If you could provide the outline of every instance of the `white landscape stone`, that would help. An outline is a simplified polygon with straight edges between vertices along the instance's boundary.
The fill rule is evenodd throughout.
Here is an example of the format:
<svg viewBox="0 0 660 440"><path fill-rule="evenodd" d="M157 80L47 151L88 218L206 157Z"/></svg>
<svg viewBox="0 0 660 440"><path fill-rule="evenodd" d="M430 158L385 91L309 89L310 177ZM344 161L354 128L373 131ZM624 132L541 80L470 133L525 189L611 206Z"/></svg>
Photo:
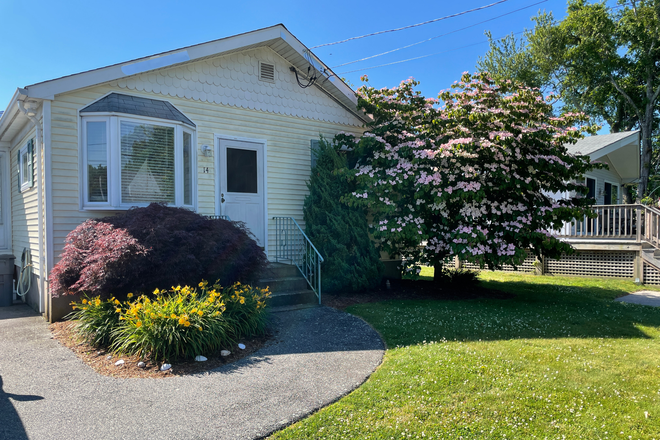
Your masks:
<svg viewBox="0 0 660 440"><path fill-rule="evenodd" d="M115 363L116 366L119 366L124 364L126 362L122 359L121 359L116 362Z"/></svg>
<svg viewBox="0 0 660 440"><path fill-rule="evenodd" d="M145 368L146 365L145 362L141 361L139 362L138 362L137 366L140 368Z"/></svg>
<svg viewBox="0 0 660 440"><path fill-rule="evenodd" d="M199 355L195 357L195 361L200 362L208 361L206 360L208 359L204 356Z"/></svg>
<svg viewBox="0 0 660 440"><path fill-rule="evenodd" d="M230 351L226 350L221 350L221 356L226 357L224 356L228 356L232 353Z"/></svg>
<svg viewBox="0 0 660 440"><path fill-rule="evenodd" d="M164 363L160 368L160 371L166 371L170 369L172 367L171 364Z"/></svg>
<svg viewBox="0 0 660 440"><path fill-rule="evenodd" d="M240 343L239 342L238 347L243 350L247 347L243 344L241 343Z"/></svg>

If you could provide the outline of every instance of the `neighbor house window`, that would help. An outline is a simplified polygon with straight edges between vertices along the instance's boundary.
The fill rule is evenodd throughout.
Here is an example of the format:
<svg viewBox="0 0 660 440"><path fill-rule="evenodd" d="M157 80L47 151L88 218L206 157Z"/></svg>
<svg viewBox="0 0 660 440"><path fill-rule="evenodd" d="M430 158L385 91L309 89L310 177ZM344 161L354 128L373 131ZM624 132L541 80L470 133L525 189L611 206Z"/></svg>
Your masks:
<svg viewBox="0 0 660 440"><path fill-rule="evenodd" d="M115 116L101 117L83 117L83 158L85 165L83 175L85 192L83 205L87 208L127 208L133 206L145 206L153 202L160 202L175 206L193 207L194 152L193 147L194 130L183 124L179 124L166 120L160 120Z"/></svg>
<svg viewBox="0 0 660 440"><path fill-rule="evenodd" d="M34 186L34 174L33 170L34 158L34 140L30 139L23 147L19 149L17 162L18 170L18 188L20 192L24 191Z"/></svg>

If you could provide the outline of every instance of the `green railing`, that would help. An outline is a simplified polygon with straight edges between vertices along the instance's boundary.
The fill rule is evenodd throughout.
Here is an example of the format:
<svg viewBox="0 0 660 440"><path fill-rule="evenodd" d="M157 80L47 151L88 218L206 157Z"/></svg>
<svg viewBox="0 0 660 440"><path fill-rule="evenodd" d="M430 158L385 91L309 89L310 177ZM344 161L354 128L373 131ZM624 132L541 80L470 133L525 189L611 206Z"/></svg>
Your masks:
<svg viewBox="0 0 660 440"><path fill-rule="evenodd" d="M277 262L282 262L296 265L298 269L318 298L319 304L321 304L321 264L325 261L293 217L272 217L275 221L275 257Z"/></svg>

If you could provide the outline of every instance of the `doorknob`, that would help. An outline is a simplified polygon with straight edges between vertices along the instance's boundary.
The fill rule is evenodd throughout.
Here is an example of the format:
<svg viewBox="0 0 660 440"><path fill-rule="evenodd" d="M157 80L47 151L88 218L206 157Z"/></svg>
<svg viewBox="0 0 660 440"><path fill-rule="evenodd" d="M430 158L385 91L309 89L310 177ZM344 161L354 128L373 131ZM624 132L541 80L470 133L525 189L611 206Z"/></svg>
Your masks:
<svg viewBox="0 0 660 440"><path fill-rule="evenodd" d="M221 203L224 203L225 201L224 197L224 193L221 193Z"/></svg>

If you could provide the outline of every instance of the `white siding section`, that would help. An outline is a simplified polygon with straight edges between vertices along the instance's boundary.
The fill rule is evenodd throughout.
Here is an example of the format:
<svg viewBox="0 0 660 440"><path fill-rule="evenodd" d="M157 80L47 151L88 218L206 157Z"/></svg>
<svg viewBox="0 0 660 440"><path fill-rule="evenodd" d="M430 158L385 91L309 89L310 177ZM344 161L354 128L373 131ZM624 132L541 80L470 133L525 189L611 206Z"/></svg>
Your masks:
<svg viewBox="0 0 660 440"><path fill-rule="evenodd" d="M297 84L294 73L289 70L291 65L270 48L262 47L228 55L220 56L180 66L137 75L110 83L112 87L129 91L159 94L171 98L178 98L239 108L257 110L270 113L304 118L346 125L361 126L361 122L349 111L330 98L316 86L303 89ZM275 65L275 80L273 83L259 80L259 61ZM324 77L319 80L320 84L328 80Z"/></svg>
<svg viewBox="0 0 660 440"><path fill-rule="evenodd" d="M80 209L79 154L78 110L88 105L93 101L112 91L168 101L179 109L197 125L197 200L198 212L205 215L214 215L216 211L215 200L215 157L204 157L201 153L201 145L214 146L214 135L229 136L267 140L267 175L269 246L271 255L274 244L273 216L293 216L302 226L302 205L307 192L306 182L309 178L311 161L310 140L318 139L320 135L331 138L340 131L360 134L359 120L346 111L350 124L341 124L308 117L286 115L281 112L269 112L223 105L212 102L117 89L109 84L56 96L52 106L52 171L54 264L58 261L67 234L86 219L111 215L114 211L86 211ZM340 107L333 100L324 95L319 97L311 87L296 93L310 94L308 108L314 101L316 106ZM135 90L146 90L149 86L137 78L131 84ZM273 96L257 89L262 101ZM258 97L253 102L261 102Z"/></svg>
<svg viewBox="0 0 660 440"><path fill-rule="evenodd" d="M606 181L610 183L619 185L619 189L621 188L621 178L611 165L607 158L601 158L600 161L608 164L609 169L601 169L593 170L585 174L585 176L596 179L596 200L598 206L604 204L604 189ZM622 203L621 198L621 190L619 190L619 199L616 203Z"/></svg>
<svg viewBox="0 0 660 440"><path fill-rule="evenodd" d="M20 148L24 147L30 139L36 138L36 131L31 122L17 135L12 144L9 157L11 201L12 223L12 249L15 259L15 264L20 265L22 252L26 248L30 249L32 255L33 273L38 275L41 263L39 247L38 190L37 162L39 158L35 156L35 161L33 170L35 183L33 187L22 192L18 189L18 168L17 159Z"/></svg>

